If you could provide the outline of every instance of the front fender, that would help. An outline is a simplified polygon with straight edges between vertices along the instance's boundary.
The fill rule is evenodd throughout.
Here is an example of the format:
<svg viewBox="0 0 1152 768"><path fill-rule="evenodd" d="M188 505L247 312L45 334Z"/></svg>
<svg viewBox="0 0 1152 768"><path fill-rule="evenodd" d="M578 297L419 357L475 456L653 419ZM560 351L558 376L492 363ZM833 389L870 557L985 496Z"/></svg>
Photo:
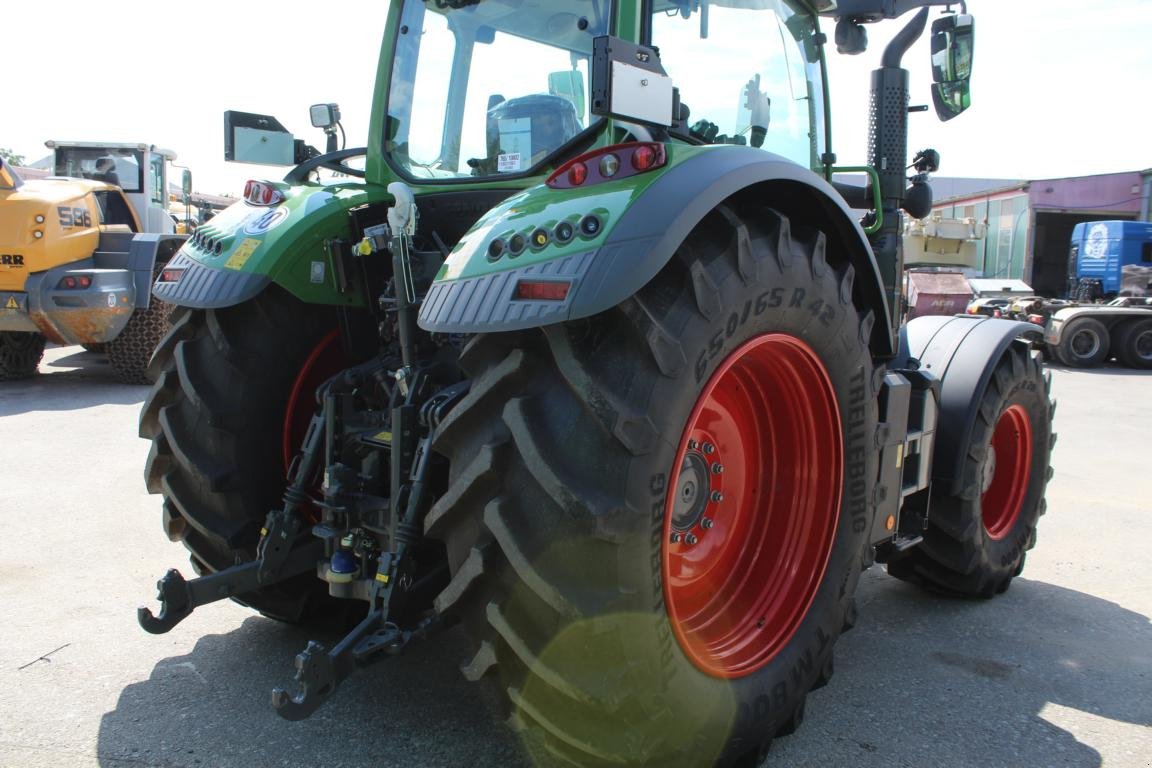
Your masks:
<svg viewBox="0 0 1152 768"><path fill-rule="evenodd" d="M788 184L792 200L811 201L805 213L843 247L856 270L858 287L879 320L888 316L881 279L864 234L847 207L829 184L812 172L780 156L753 148L729 146L703 147L667 145L669 165L660 171L573 190L553 190L541 184L513 197L477 223L454 250L423 305L419 324L432 331L477 332L535 327L598 314L636 293L664 267L681 243L709 212L734 195L748 194L793 216L779 190ZM491 259L488 249L493 240L551 230L561 221L579 222L586 214L599 216L603 228L595 235L560 246L553 242L538 250L528 247L520 257ZM561 301L529 301L513 298L517 282L523 278L570 281L571 289Z"/></svg>
<svg viewBox="0 0 1152 768"><path fill-rule="evenodd" d="M963 485L961 472L979 407L991 377L1001 357L1017 339L1038 338L1042 329L1034 324L975 315L924 316L913 319L900 330L900 352L889 366L894 369L917 366L941 381L938 424L933 459L933 484L941 484L947 495L959 494Z"/></svg>

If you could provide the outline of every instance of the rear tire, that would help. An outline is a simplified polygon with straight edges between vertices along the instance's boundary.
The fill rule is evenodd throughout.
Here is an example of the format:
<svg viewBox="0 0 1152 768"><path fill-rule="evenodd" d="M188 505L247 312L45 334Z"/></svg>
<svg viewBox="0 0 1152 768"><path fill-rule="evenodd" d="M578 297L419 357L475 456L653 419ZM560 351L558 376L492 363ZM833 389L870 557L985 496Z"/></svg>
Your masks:
<svg viewBox="0 0 1152 768"><path fill-rule="evenodd" d="M286 428L289 406L310 416L315 405L307 386L297 386L304 368L319 365L314 354L323 342L335 340L336 314L329 309L301 303L275 285L242 305L210 310L175 309L171 329L156 351L153 367L156 379L141 412L140 436L153 441L144 473L149 493L163 494L163 525L170 539L184 541L196 572L213 572L254 558L259 532L268 511L281 507L286 481L286 456L299 450L299 430ZM280 620L297 621L323 617L337 601L328 597L325 583L307 573L281 583L239 596L236 600Z"/></svg>
<svg viewBox="0 0 1152 768"><path fill-rule="evenodd" d="M853 304L851 267L826 263L824 236L814 231L793 238L787 220L768 210L740 218L726 208L713 213L695 230L662 272L635 296L594 318L518 333L474 337L461 357L473 381L469 396L448 415L433 447L450 458L450 485L428 515L426 533L446 542L453 581L435 600L438 611L461 620L478 645L464 675L497 681L538 760L572 765L751 765L762 759L773 736L791 733L801 722L807 693L832 675L832 646L854 617L853 594L863 566L875 455L876 410L867 344L872 321Z"/></svg>
<svg viewBox="0 0 1152 768"><path fill-rule="evenodd" d="M892 557L888 565L889 574L951 595L986 598L1005 591L1024 566L1025 552L1035 544L1037 521L1046 509L1045 492L1050 473L1049 460L1055 437L1051 429L1054 406L1049 397L1050 381L1024 341L1017 341L1004 353L976 409L977 415L961 471L962 487L954 496L934 493L922 544Z"/></svg>
<svg viewBox="0 0 1152 768"><path fill-rule="evenodd" d="M1108 357L1110 337L1107 330L1101 322L1091 317L1073 319L1064 327L1057 350L1060 360L1070 367L1085 368L1096 367Z"/></svg>
<svg viewBox="0 0 1152 768"><path fill-rule="evenodd" d="M1113 348L1118 360L1128 367L1139 369L1152 369L1152 319L1126 321L1116 332L1116 343Z"/></svg>
<svg viewBox="0 0 1152 768"><path fill-rule="evenodd" d="M10 381L30 378L36 374L46 345L46 338L39 333L11 332L0 332L0 381Z"/></svg>

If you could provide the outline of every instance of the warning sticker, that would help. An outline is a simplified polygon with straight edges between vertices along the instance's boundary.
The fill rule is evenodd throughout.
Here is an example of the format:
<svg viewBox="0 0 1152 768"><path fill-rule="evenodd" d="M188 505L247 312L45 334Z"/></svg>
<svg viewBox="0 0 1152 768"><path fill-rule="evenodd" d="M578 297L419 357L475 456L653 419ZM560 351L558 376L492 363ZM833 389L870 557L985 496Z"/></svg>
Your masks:
<svg viewBox="0 0 1152 768"><path fill-rule="evenodd" d="M253 238L247 238L240 243L231 254L224 266L229 269L239 270L243 267L259 245L261 241Z"/></svg>
<svg viewBox="0 0 1152 768"><path fill-rule="evenodd" d="M20 304L13 295L9 297L5 305L5 309L20 310Z"/></svg>

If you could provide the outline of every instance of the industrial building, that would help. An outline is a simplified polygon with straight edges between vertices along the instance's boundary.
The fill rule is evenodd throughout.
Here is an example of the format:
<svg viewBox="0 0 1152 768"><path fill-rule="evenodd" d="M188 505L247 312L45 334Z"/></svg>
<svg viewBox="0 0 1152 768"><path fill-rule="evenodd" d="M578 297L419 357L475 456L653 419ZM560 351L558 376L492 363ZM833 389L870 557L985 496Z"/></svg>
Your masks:
<svg viewBox="0 0 1152 768"><path fill-rule="evenodd" d="M1145 170L1077 177L1025 181L956 179L933 179L936 201L932 213L944 219L971 219L985 224L983 237L976 239L976 277L1019 279L1030 284L1038 295L1062 297L1067 285L1070 238L1074 226L1080 222L1112 219L1149 221L1152 169Z"/></svg>

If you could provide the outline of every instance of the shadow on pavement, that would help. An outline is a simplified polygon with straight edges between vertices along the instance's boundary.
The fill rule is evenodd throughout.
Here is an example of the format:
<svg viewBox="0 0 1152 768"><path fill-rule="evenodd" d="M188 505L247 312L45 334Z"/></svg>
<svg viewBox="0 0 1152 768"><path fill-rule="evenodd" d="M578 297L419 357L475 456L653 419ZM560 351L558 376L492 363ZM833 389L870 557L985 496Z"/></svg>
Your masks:
<svg viewBox="0 0 1152 768"><path fill-rule="evenodd" d="M230 767L315 766L324 768L442 766L446 767L526 766L514 737L481 687L467 683L457 669L468 643L458 629L449 630L411 649L405 656L386 659L350 678L311 718L300 722L283 721L271 707L271 689L276 686L293 688L294 656L312 639L319 639L329 648L338 640L260 617L251 617L232 633L202 636L190 654L168 658L155 665L148 680L125 687L114 710L102 716L97 749L103 767L145 766L226 768Z"/></svg>
<svg viewBox="0 0 1152 768"><path fill-rule="evenodd" d="M876 567L866 573L860 589L861 621L837 648L837 674L830 685L809 697L808 719L796 735L775 742L768 764L782 766L994 766L1101 765L1100 753L1051 721L1051 705L1137 726L1151 726L1152 629L1147 618L1106 601L1042 582L1017 579L1009 593L991 602L940 599L890 578ZM352 678L309 720L294 724L281 720L269 706L271 687L289 682L293 657L309 639L308 632L254 616L231 633L201 637L191 654L164 659L154 667L148 680L124 688L116 708L101 719L98 748L104 768L132 765L195 766L520 766L528 764L482 688L466 682L456 668L468 645L460 630L452 630Z"/></svg>
<svg viewBox="0 0 1152 768"><path fill-rule="evenodd" d="M837 648L837 673L830 685L810 697L807 721L798 735L775 744L769 765L952 766L1099 766L1104 763L1098 751L1052 721L1076 720L1078 732L1093 731L1092 716L1142 727L1152 725L1152 653L1152 625L1147 617L1087 594L1019 577L1007 594L987 602L940 598L891 578L877 567L867 572L859 590L860 622Z"/></svg>
<svg viewBox="0 0 1152 768"><path fill-rule="evenodd" d="M141 404L148 391L148 386L123 384L118 381L106 356L84 351L79 347L57 348L55 356L50 349L41 363L37 376L17 381L0 382L0 416L13 415L37 411L60 411L77 410L101 404Z"/></svg>

